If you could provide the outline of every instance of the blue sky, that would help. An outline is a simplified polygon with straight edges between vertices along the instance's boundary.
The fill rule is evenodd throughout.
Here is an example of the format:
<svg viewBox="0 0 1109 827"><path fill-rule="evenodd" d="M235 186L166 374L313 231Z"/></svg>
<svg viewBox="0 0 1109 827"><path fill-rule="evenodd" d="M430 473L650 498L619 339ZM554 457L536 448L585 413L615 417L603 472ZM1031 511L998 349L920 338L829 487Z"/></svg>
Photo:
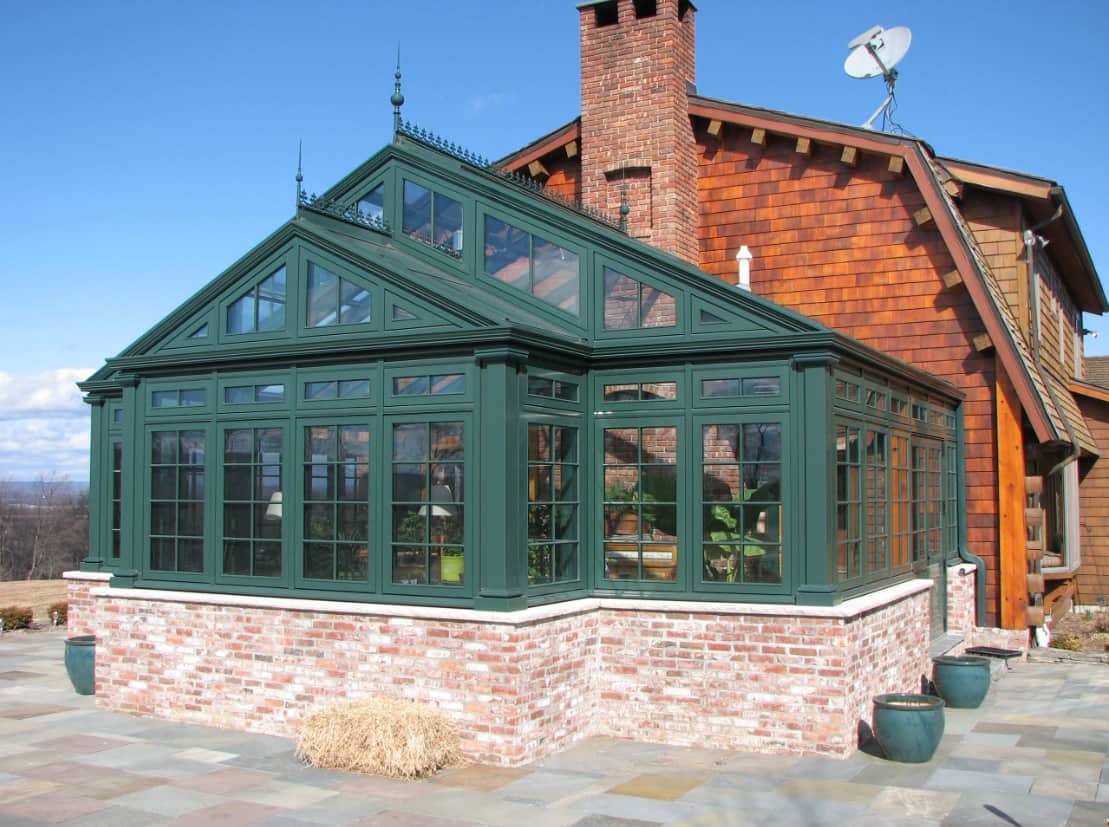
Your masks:
<svg viewBox="0 0 1109 827"><path fill-rule="evenodd" d="M578 17L573 0L383 2L73 2L0 0L0 169L7 195L0 203L0 276L6 312L0 330L0 478L26 479L53 471L77 480L87 478L87 414L72 383L122 349L293 214L297 141L303 139L306 189L320 192L390 140L392 76L398 42L402 51L406 117L488 157L498 157L576 116L578 109ZM880 80L854 81L841 71L848 40L874 24L910 26L914 42L900 69L896 118L906 130L929 141L937 152L1052 178L1065 186L1097 267L1109 278L1109 171L1102 146L1109 119L1104 87L1109 81L1109 2L840 2L760 3L701 0L698 13L697 90L706 95L826 119L861 124L885 95ZM1087 340L1088 353L1109 354L1109 319L1086 318L1102 337Z"/></svg>

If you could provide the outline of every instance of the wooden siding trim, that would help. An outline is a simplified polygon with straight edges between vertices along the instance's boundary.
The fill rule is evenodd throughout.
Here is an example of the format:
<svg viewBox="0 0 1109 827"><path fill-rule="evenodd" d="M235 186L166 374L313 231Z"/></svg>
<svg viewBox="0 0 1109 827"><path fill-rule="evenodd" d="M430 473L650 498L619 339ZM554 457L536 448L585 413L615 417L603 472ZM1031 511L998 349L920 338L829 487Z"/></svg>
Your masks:
<svg viewBox="0 0 1109 827"><path fill-rule="evenodd" d="M987 189L1028 197L1042 199L1050 199L1054 183L1043 179L1034 178L1011 172L995 169L985 169L969 163L947 158L937 159L953 177L961 182Z"/></svg>
<svg viewBox="0 0 1109 827"><path fill-rule="evenodd" d="M1024 444L1021 426L1021 405L1004 366L999 358L996 367L997 473L1000 583L999 591L1001 624L1004 629L1019 629L1025 626L1025 610L1028 605L1025 516L1024 512L1025 490L1025 467Z"/></svg>

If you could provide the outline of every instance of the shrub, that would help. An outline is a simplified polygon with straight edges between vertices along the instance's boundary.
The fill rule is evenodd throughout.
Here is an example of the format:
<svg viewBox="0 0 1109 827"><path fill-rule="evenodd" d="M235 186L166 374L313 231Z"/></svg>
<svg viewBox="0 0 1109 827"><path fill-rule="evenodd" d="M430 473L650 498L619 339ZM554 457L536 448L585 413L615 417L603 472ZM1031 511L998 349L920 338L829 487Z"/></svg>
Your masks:
<svg viewBox="0 0 1109 827"><path fill-rule="evenodd" d="M1053 637L1050 642L1050 647L1070 651L1082 651L1082 644L1078 637L1074 635L1064 633Z"/></svg>
<svg viewBox="0 0 1109 827"><path fill-rule="evenodd" d="M28 628L32 622L33 612L31 607L27 606L8 606L0 608L0 619L3 623L3 629L7 631L18 629Z"/></svg>
<svg viewBox="0 0 1109 827"><path fill-rule="evenodd" d="M67 619L68 601L59 601L50 604L47 611L47 618L48 622L53 622L54 613L57 612L57 625L66 625Z"/></svg>
<svg viewBox="0 0 1109 827"><path fill-rule="evenodd" d="M417 778L429 776L446 767L459 763L461 756L458 737L451 722L440 712L409 701L379 697L361 699L339 704L314 713L304 721L299 736L296 753L298 758L316 767L346 770L400 778Z"/></svg>

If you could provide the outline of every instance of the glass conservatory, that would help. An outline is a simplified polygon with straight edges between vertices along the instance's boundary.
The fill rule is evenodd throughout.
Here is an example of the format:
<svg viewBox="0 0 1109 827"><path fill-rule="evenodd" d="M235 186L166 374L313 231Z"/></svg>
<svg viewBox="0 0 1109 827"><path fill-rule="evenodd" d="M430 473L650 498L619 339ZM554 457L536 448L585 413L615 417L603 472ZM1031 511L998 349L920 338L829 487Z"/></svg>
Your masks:
<svg viewBox="0 0 1109 827"><path fill-rule="evenodd" d="M301 197L294 217L81 385L93 409L91 546L84 571L111 573L111 586L508 611L588 596L826 606L921 574L958 556L961 531L960 398L951 386L625 236L619 227L529 188L478 159L410 129L320 197Z"/></svg>

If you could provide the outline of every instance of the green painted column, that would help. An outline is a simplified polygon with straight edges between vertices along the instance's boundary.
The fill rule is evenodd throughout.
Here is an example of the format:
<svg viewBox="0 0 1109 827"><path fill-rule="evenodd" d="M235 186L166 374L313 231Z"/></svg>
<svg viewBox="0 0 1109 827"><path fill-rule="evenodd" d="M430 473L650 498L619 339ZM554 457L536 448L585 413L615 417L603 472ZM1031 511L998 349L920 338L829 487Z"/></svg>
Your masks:
<svg viewBox="0 0 1109 827"><path fill-rule="evenodd" d="M835 602L837 587L834 577L836 480L835 475L835 436L832 413L833 388L833 371L839 360L832 354L824 352L797 355L792 360L795 382L794 406L796 418L794 466L799 480L793 487L803 519L797 551L802 557L796 595L798 604L817 605L830 605Z"/></svg>
<svg viewBox="0 0 1109 827"><path fill-rule="evenodd" d="M110 468L110 440L108 436L107 409L106 398L87 396L84 400L91 407L90 450L90 468L88 506L88 554L79 564L80 571L100 571L104 563L103 548L107 533L105 529L106 512L104 507L105 499L110 503L110 492L105 492L105 468Z"/></svg>
<svg viewBox="0 0 1109 827"><path fill-rule="evenodd" d="M476 535L479 573L478 593L475 597L475 609L511 610L525 607L527 583L525 510L522 500L525 494L526 454L522 414L528 352L511 346L478 350L475 357L481 371L478 423L480 438L480 453L478 469L478 530Z"/></svg>
<svg viewBox="0 0 1109 827"><path fill-rule="evenodd" d="M123 412L123 457L121 479L121 546L119 568L114 573L110 585L117 587L130 587L134 584L139 574L136 567L136 559L141 543L141 518L143 503L138 499L143 489L139 483L143 469L142 407L138 394L139 378L135 376L121 376Z"/></svg>

